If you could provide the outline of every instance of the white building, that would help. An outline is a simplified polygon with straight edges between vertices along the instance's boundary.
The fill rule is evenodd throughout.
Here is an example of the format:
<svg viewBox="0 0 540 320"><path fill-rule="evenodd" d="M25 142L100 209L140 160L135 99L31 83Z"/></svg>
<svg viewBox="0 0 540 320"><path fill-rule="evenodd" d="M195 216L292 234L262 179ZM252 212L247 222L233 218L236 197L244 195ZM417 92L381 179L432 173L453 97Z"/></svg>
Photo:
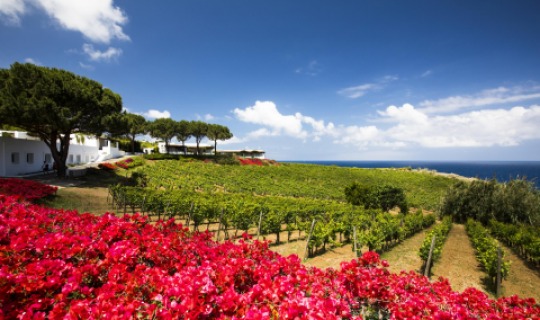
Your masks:
<svg viewBox="0 0 540 320"><path fill-rule="evenodd" d="M4 131L0 130L0 176L18 176L25 175L42 171L45 163L51 170L54 162L50 150L46 144L38 138L30 136L25 132L11 131ZM80 134L72 134L66 165L70 166L102 161L123 156L125 152L118 149L118 143L108 140Z"/></svg>
<svg viewBox="0 0 540 320"><path fill-rule="evenodd" d="M191 155L196 154L197 149L196 144L192 143L187 143L183 145L181 144L169 143L167 151L165 147L165 142L159 142L158 145L159 152L165 154L165 153L174 154L185 155L183 154ZM199 148L203 155L213 155L214 147L210 145L204 144L199 144Z"/></svg>
<svg viewBox="0 0 540 320"><path fill-rule="evenodd" d="M231 155L242 158L257 159L265 159L265 151L261 150L253 150L249 149L245 148L247 149L233 150L218 150L217 154L226 155Z"/></svg>
<svg viewBox="0 0 540 320"><path fill-rule="evenodd" d="M185 154L190 155L196 154L196 144L191 143L187 143L184 145L180 144L170 143L167 151L165 148L165 142L158 142L159 153L179 154L181 155ZM265 151L261 150L252 150L245 148L247 149L231 150L218 150L217 153L221 155L232 155L237 157L255 159L265 159ZM214 146L206 144L200 144L199 147L203 155L214 155Z"/></svg>

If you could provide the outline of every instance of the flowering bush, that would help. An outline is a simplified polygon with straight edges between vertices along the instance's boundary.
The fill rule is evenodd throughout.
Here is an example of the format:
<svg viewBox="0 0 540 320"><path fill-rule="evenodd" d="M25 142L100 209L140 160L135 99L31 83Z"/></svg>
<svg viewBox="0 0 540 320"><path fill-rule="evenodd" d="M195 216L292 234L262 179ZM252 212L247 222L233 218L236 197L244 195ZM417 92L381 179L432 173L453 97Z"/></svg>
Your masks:
<svg viewBox="0 0 540 320"><path fill-rule="evenodd" d="M210 233L193 233L172 221L161 221L154 225L138 214L118 217L108 213L101 216L48 208L21 202L16 197L0 196L0 306L0 319L98 319L148 318L165 319L357 319L368 317L399 319L456 319L523 319L540 317L540 308L533 299L505 298L490 301L481 291L471 288L461 293L453 292L446 280L430 283L428 279L413 273L391 274L377 254L370 252L351 262L342 263L341 270L309 268L302 265L297 256L283 257L269 250L266 243L252 242L247 235L237 243L215 243Z"/></svg>
<svg viewBox="0 0 540 320"><path fill-rule="evenodd" d="M115 162L115 164L116 166L127 170L128 169L136 167L144 164L144 159L141 157L137 157L135 158L129 158Z"/></svg>
<svg viewBox="0 0 540 320"><path fill-rule="evenodd" d="M101 170L102 169L110 171L116 170L117 168L114 164L106 162L101 162L103 163L99 163L98 166Z"/></svg>
<svg viewBox="0 0 540 320"><path fill-rule="evenodd" d="M53 186L46 185L36 181L13 178L0 178L0 194L7 195L18 195L23 197L29 200L33 200L43 198L55 194L58 188Z"/></svg>
<svg viewBox="0 0 540 320"><path fill-rule="evenodd" d="M241 165L250 165L261 166L263 165L263 161L260 159L241 158L240 158L237 159L240 161Z"/></svg>
<svg viewBox="0 0 540 320"><path fill-rule="evenodd" d="M119 161L115 163L116 166L127 170L128 168L129 170L129 164L124 161Z"/></svg>

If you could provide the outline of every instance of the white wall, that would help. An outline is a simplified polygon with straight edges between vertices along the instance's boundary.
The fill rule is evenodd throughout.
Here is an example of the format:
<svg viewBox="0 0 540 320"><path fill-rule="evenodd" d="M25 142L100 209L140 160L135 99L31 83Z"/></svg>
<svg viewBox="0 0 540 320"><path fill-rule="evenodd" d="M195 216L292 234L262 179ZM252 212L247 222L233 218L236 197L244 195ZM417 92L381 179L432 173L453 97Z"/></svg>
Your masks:
<svg viewBox="0 0 540 320"><path fill-rule="evenodd" d="M46 157L50 159L49 168L52 168L52 158L50 155L50 151L44 142L33 140L28 140L0 137L0 176L16 176L31 172L37 172L42 171L42 166L47 154L50 156Z"/></svg>
<svg viewBox="0 0 540 320"><path fill-rule="evenodd" d="M3 136L0 136L0 176L18 176L42 171L44 162L46 159L49 166L49 170L52 170L54 160L52 158L50 150L44 142L31 137L27 137L25 133L18 132L14 133L15 138ZM118 149L117 143L107 141L106 146L99 150L99 139L85 135L84 141L77 142L75 135L72 135L68 156L66 161L66 165L72 165L88 163L106 158L108 159L122 156L126 153Z"/></svg>

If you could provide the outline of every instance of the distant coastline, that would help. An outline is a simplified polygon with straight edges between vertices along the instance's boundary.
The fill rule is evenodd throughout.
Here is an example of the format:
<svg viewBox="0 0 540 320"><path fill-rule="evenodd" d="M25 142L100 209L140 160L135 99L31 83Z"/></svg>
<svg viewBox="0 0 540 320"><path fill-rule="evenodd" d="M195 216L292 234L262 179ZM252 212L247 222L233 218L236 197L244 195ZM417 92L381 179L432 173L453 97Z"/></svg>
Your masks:
<svg viewBox="0 0 540 320"><path fill-rule="evenodd" d="M525 178L535 184L536 188L540 189L540 161L333 161L305 160L303 161L282 161L280 162L314 164L321 165L347 167L368 168L410 168L415 170L424 169L447 175L455 175L469 178L488 179L495 178L501 182L506 182L512 179L519 178Z"/></svg>

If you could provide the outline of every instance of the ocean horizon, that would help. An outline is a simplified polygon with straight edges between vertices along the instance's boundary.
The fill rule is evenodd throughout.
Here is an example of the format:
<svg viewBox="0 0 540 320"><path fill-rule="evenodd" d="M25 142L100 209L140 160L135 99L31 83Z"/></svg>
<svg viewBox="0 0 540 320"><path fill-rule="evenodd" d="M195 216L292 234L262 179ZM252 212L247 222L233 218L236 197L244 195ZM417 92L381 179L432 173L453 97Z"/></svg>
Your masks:
<svg viewBox="0 0 540 320"><path fill-rule="evenodd" d="M506 182L512 179L523 178L534 183L537 189L540 189L540 161L358 161L336 160L299 160L297 161L279 161L286 163L298 163L345 167L370 168L400 168L425 169L434 170L441 173L455 174L466 177L482 179L490 179L494 178L501 182Z"/></svg>

